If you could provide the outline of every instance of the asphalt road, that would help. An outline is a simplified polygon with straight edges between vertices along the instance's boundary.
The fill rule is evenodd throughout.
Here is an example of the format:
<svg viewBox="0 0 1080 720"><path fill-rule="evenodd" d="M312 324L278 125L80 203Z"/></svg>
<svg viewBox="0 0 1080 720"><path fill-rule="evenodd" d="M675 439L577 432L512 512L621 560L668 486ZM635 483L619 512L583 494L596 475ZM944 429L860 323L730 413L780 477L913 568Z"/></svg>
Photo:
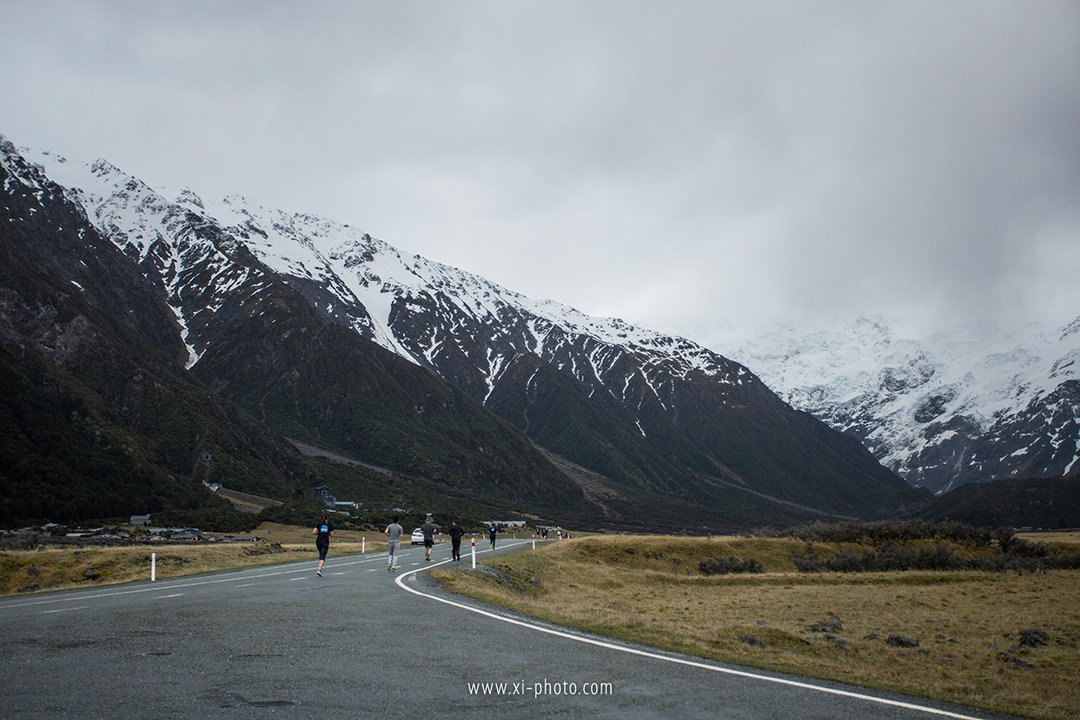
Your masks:
<svg viewBox="0 0 1080 720"><path fill-rule="evenodd" d="M315 561L96 589L11 598L0 601L0 718L495 718L553 718L870 719L999 718L1003 716L841 685L720 664L557 628L440 591L425 571L448 562L450 545L437 545L432 563L424 563L422 548L403 547L401 573L389 574L384 553L338 557L331 552L322 578L315 576ZM528 544L500 541L501 550L528 548ZM469 565L468 543L462 565Z"/></svg>

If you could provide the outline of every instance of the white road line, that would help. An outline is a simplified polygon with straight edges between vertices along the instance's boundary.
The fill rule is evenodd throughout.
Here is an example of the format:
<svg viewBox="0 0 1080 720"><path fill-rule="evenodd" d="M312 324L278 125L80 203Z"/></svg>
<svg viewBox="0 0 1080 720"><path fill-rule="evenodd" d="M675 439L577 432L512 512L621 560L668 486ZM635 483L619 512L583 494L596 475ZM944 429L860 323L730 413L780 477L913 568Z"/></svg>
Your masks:
<svg viewBox="0 0 1080 720"><path fill-rule="evenodd" d="M78 607L56 609L52 610L43 611L42 614L49 614L73 611L85 609L89 606L76 606Z"/></svg>
<svg viewBox="0 0 1080 720"><path fill-rule="evenodd" d="M451 560L444 560L428 567L406 572L396 578L395 583L408 592L493 619L551 635L625 653L721 673L845 697L961 720L982 720L977 717L900 701L798 681L775 677L709 664L705 662L673 657L580 635L496 614L482 609L427 593L405 585L403 581L409 576L451 562ZM525 544L529 541L524 541L510 545Z"/></svg>
<svg viewBox="0 0 1080 720"><path fill-rule="evenodd" d="M160 596L156 596L155 599L165 599L179 597L184 595L184 593L175 593L173 594Z"/></svg>

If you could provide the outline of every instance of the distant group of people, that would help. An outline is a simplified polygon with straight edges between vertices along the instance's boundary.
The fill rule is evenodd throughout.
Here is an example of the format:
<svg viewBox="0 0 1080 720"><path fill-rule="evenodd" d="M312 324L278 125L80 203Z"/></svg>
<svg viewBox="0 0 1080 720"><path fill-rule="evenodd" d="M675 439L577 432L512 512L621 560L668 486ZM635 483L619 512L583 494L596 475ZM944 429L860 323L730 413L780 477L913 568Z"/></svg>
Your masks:
<svg viewBox="0 0 1080 720"><path fill-rule="evenodd" d="M388 537L388 571L393 572L397 570L400 547L400 537L404 529L400 524L398 516L394 516L384 532ZM438 529L429 516L420 527L423 538L423 543L425 550L425 562L431 562L431 554L434 544L434 536ZM460 550L461 540L464 534L464 529L453 519L449 531L452 548L452 559L460 562Z"/></svg>
<svg viewBox="0 0 1080 720"><path fill-rule="evenodd" d="M329 546L330 539L333 535L333 529L328 519L327 513L323 511L319 524L314 527L313 532L319 557L316 574L321 577ZM399 518L396 514L383 532L388 538L387 548L388 556L388 571L397 572L401 540L404 529L400 524ZM431 554L434 544L434 537L438 529L429 516L420 527L425 551L425 562L431 562ZM461 561L461 541L464 535L464 529L453 519L448 533L451 541L452 561ZM499 528L493 522L488 529L490 548L494 551ZM541 528L540 532L542 539L548 539L548 528ZM564 535L560 532L560 539Z"/></svg>

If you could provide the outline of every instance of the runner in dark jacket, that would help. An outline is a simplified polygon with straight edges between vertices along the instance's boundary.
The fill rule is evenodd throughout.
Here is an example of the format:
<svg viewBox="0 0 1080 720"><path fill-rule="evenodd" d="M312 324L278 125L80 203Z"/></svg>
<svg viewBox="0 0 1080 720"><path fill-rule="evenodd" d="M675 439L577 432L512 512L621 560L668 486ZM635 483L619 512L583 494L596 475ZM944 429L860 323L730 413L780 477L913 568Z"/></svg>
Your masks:
<svg viewBox="0 0 1080 720"><path fill-rule="evenodd" d="M460 550L461 542L464 532L463 528L454 521L452 521L449 533L452 541L452 559L456 561L460 561Z"/></svg>

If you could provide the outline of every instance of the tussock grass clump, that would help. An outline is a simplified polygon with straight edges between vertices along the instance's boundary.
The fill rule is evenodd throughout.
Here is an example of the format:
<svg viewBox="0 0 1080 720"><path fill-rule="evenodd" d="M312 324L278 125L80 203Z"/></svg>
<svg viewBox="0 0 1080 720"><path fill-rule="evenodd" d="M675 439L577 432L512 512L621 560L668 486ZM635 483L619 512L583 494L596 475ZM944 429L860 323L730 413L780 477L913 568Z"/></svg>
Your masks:
<svg viewBox="0 0 1080 720"><path fill-rule="evenodd" d="M806 540L790 537L659 538L600 536L556 543L485 561L503 581L497 583L489 573L457 568L432 572L452 590L555 623L667 649L733 663L851 683L1034 718L1073 718L1080 705L1080 610L1080 571L1050 569L1038 574L972 570L911 570L904 572L800 573L790 558L807 549ZM948 547L946 555L963 558L976 554L974 545L912 537L906 542L916 551L923 545L931 557ZM734 565L756 558L764 573L702 574L701 562L717 558ZM817 540L814 551L831 554L877 552L870 544Z"/></svg>

